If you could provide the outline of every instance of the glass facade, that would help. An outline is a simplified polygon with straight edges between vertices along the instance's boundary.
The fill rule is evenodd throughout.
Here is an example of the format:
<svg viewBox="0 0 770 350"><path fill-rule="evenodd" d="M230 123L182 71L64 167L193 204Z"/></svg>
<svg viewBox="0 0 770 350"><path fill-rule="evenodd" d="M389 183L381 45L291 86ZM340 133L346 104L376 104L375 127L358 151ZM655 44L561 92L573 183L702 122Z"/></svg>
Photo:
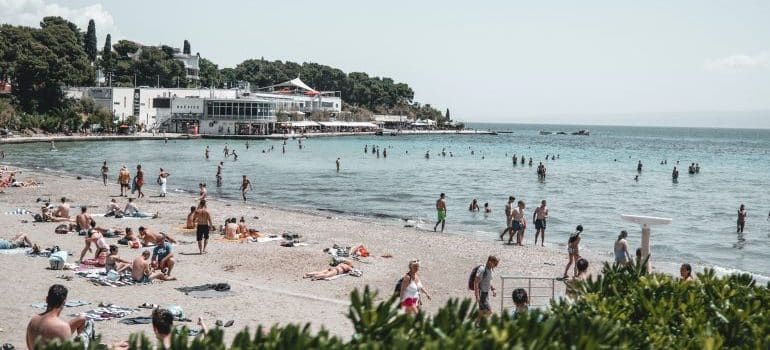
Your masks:
<svg viewBox="0 0 770 350"><path fill-rule="evenodd" d="M263 121L268 122L275 121L275 117L271 108L271 104L267 102L251 101L238 101L226 100L218 101L214 100L212 101L206 101L206 119L213 119L243 120L254 121Z"/></svg>

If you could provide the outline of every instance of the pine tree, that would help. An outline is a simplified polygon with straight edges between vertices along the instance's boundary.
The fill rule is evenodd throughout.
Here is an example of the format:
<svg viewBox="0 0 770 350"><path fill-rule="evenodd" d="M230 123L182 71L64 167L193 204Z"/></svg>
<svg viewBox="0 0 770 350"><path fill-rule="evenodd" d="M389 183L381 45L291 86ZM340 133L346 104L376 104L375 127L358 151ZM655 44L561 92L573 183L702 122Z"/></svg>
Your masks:
<svg viewBox="0 0 770 350"><path fill-rule="evenodd" d="M190 44L188 40L184 40L183 49L183 53L189 55L191 54L191 49Z"/></svg>
<svg viewBox="0 0 770 350"><path fill-rule="evenodd" d="M86 35L85 36L84 45L87 56L91 62L96 61L97 51L97 42L95 26L93 19L92 18L89 22Z"/></svg>
<svg viewBox="0 0 770 350"><path fill-rule="evenodd" d="M447 121L451 121L450 112L450 111L447 107L445 115L445 120Z"/></svg>

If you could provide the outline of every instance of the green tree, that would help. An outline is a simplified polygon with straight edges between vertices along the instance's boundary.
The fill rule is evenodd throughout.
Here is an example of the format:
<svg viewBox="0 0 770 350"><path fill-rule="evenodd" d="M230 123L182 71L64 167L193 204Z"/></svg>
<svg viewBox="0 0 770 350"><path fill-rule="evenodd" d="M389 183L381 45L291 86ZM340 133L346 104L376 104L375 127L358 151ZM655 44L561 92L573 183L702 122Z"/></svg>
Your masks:
<svg viewBox="0 0 770 350"><path fill-rule="evenodd" d="M105 41L105 43L100 56L101 56L97 64L101 69L106 79L111 79L113 73L115 68L116 58L113 52L112 53L111 35L107 34Z"/></svg>
<svg viewBox="0 0 770 350"><path fill-rule="evenodd" d="M119 40L113 47L119 58L127 58L129 54L132 54L137 52L140 46L134 42L126 40Z"/></svg>
<svg viewBox="0 0 770 350"><path fill-rule="evenodd" d="M189 41L185 39L183 45L183 53L189 55L191 54L191 49Z"/></svg>
<svg viewBox="0 0 770 350"><path fill-rule="evenodd" d="M88 57L91 62L95 62L97 54L97 40L96 33L95 24L93 19L91 19L88 24L87 31L85 35L84 44L84 48L86 53Z"/></svg>
<svg viewBox="0 0 770 350"><path fill-rule="evenodd" d="M445 120L447 121L451 121L450 112L448 107L446 110L445 116Z"/></svg>
<svg viewBox="0 0 770 350"><path fill-rule="evenodd" d="M218 68L218 66L209 60L201 57L199 65L200 70L199 74L200 82L203 87L219 87L222 80L222 76Z"/></svg>

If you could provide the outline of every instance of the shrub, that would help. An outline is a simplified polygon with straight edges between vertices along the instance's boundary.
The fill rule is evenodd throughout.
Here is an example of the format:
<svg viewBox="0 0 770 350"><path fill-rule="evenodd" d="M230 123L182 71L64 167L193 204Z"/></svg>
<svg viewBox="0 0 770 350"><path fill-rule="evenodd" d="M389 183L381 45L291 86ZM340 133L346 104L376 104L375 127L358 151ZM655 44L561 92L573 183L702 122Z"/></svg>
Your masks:
<svg viewBox="0 0 770 350"><path fill-rule="evenodd" d="M259 327L254 334L245 328L235 336L230 348L237 349L539 349L719 349L723 348L754 349L770 349L770 317L765 307L770 301L768 286L760 286L748 275L717 276L713 270L707 270L692 282L682 282L664 274L647 274L642 265L619 267L604 264L602 275L576 285L577 300L553 300L547 310L535 310L512 318L508 315L495 315L479 324L475 323L476 309L471 300L451 299L431 317L422 314L412 317L399 312L396 296L378 303L377 294L366 287L363 292L353 290L348 316L355 328L351 340L333 336L323 329L315 334L310 331L310 324L274 326L268 330ZM186 335L174 336L174 349L225 349L222 330L214 329L204 338L196 338L190 341ZM152 343L144 334L131 336L131 349L150 349Z"/></svg>

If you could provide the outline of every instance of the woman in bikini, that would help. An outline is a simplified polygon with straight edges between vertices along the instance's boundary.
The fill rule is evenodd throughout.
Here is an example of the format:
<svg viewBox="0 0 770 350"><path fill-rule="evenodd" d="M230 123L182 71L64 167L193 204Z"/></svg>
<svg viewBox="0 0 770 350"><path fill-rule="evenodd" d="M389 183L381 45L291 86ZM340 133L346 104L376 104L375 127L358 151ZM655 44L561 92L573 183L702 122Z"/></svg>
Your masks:
<svg viewBox="0 0 770 350"><path fill-rule="evenodd" d="M339 275L345 274L349 272L353 269L353 265L351 261L347 260L344 260L337 265L321 271L313 272L306 273L302 278L309 278L314 281L328 278Z"/></svg>
<svg viewBox="0 0 770 350"><path fill-rule="evenodd" d="M574 265L573 273L573 277L577 275L577 266L576 261L580 258L579 251L579 246L581 238L580 234L582 233L583 229L582 225L578 225L576 228L576 232L571 235L568 241L568 256L569 260L564 273L563 278L566 279L568 278L568 272L570 267Z"/></svg>
<svg viewBox="0 0 770 350"><path fill-rule="evenodd" d="M118 247L115 245L109 245L109 254L106 259L105 264L105 272L114 271L120 273L127 269L131 267L131 263L127 260L121 258L118 254Z"/></svg>

